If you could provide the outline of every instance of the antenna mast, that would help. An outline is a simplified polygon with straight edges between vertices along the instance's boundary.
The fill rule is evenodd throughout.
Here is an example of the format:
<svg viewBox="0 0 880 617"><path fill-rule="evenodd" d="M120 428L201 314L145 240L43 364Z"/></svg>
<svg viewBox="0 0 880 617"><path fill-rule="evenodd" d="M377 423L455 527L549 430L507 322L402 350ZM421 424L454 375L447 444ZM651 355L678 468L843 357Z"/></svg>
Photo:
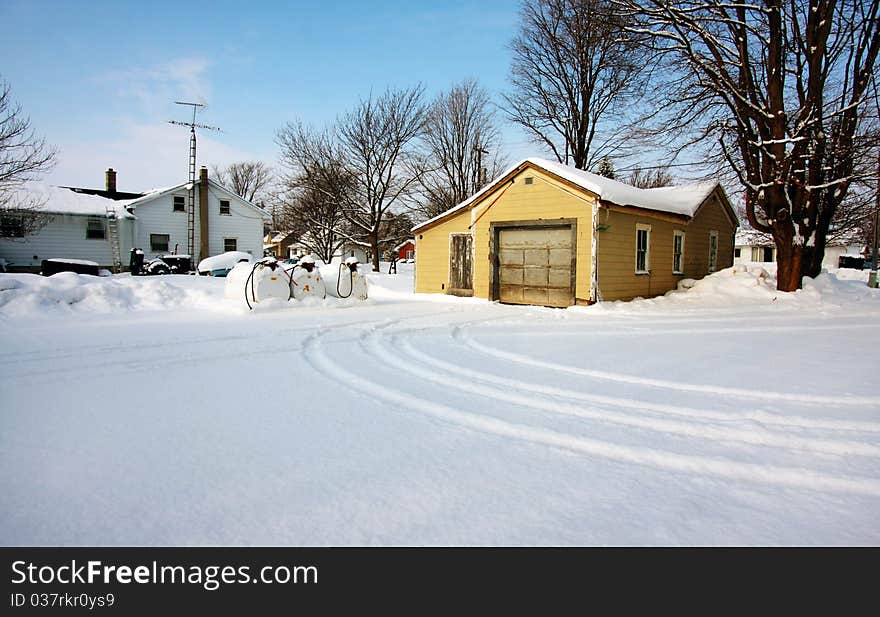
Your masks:
<svg viewBox="0 0 880 617"><path fill-rule="evenodd" d="M196 112L205 107L203 103L186 102L176 101L174 104L192 106L192 120L189 122L170 120L167 122L174 125L190 127L189 183L187 217L188 217L188 231L187 235L188 247L188 253L191 259L195 259L195 216L194 197L196 177L196 127L208 130L221 131L218 127L195 123L196 116ZM199 255L200 259L206 257Z"/></svg>

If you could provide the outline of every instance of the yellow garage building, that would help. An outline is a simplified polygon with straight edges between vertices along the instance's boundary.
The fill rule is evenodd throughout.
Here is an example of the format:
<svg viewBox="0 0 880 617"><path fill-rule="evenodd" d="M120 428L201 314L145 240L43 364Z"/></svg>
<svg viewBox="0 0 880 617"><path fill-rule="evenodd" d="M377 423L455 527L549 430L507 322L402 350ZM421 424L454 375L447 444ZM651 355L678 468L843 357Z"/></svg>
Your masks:
<svg viewBox="0 0 880 617"><path fill-rule="evenodd" d="M413 228L416 239L415 292L474 296L509 303L563 307L605 300L623 300L660 295L676 287L682 278L698 278L733 264L734 235L739 222L722 187L717 182L642 190L598 175L544 159L528 158L506 171L467 201Z"/></svg>

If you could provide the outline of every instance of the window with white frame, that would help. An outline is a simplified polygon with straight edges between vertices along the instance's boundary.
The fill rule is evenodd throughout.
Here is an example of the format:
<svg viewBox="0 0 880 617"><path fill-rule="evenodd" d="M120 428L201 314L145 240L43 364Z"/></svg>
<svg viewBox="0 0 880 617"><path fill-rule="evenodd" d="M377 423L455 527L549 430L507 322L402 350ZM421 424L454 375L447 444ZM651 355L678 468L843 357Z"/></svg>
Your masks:
<svg viewBox="0 0 880 617"><path fill-rule="evenodd" d="M714 230L710 231L709 240L709 251L708 272L715 272L717 265L718 239L718 232Z"/></svg>
<svg viewBox="0 0 880 617"><path fill-rule="evenodd" d="M150 234L150 244L152 252L166 252L169 250L170 236L169 234Z"/></svg>
<svg viewBox="0 0 880 617"><path fill-rule="evenodd" d="M219 213L222 215L231 215L230 206L230 200L220 200L220 208Z"/></svg>
<svg viewBox="0 0 880 617"><path fill-rule="evenodd" d="M173 196L173 212L185 212L185 196Z"/></svg>
<svg viewBox="0 0 880 617"><path fill-rule="evenodd" d="M87 221L86 238L91 239L103 240L106 239L106 234L105 219L100 217L89 217Z"/></svg>
<svg viewBox="0 0 880 617"><path fill-rule="evenodd" d="M405 258L411 261L414 257L414 250L412 249L407 249L405 253Z"/></svg>
<svg viewBox="0 0 880 617"><path fill-rule="evenodd" d="M683 274L683 259L685 239L685 232L677 230L673 232L673 274Z"/></svg>
<svg viewBox="0 0 880 617"><path fill-rule="evenodd" d="M224 252L235 251L237 250L237 238L224 238L223 243L224 241Z"/></svg>
<svg viewBox="0 0 880 617"><path fill-rule="evenodd" d="M635 270L637 274L648 274L650 265L650 258L649 251L651 226L637 223L636 230L636 265Z"/></svg>

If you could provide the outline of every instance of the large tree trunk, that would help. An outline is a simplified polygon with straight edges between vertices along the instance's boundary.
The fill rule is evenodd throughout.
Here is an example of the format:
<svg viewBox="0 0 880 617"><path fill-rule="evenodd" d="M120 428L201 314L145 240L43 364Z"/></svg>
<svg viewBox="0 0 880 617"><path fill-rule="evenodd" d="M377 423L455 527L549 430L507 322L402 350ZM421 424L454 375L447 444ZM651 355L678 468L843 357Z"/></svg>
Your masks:
<svg viewBox="0 0 880 617"><path fill-rule="evenodd" d="M781 233L776 232L774 238L777 248L777 290L789 292L800 289L803 275L804 257L803 246L793 244L791 234Z"/></svg>
<svg viewBox="0 0 880 617"><path fill-rule="evenodd" d="M378 232L369 234L369 239L372 255L372 272L379 272L380 270L379 238Z"/></svg>

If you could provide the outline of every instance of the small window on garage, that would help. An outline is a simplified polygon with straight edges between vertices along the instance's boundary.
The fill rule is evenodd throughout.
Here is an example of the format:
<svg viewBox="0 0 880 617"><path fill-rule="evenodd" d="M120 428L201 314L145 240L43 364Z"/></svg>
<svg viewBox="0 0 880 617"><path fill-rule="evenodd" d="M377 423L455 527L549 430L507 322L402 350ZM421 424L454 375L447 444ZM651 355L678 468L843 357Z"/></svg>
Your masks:
<svg viewBox="0 0 880 617"><path fill-rule="evenodd" d="M636 263L635 272L638 274L647 274L650 266L650 258L649 251L651 226L637 223L636 230Z"/></svg>
<svg viewBox="0 0 880 617"><path fill-rule="evenodd" d="M220 215L231 215L230 206L230 200L220 200Z"/></svg>
<svg viewBox="0 0 880 617"><path fill-rule="evenodd" d="M718 239L718 232L714 230L709 232L709 251L708 272L715 272L717 265Z"/></svg>
<svg viewBox="0 0 880 617"><path fill-rule="evenodd" d="M530 185L534 184L534 178L532 177L525 177L524 180L524 184L526 185Z"/></svg>
<svg viewBox="0 0 880 617"><path fill-rule="evenodd" d="M741 256L741 248L735 248L734 253L735 258L740 258Z"/></svg>
<svg viewBox="0 0 880 617"><path fill-rule="evenodd" d="M224 238L224 252L235 251L237 250L237 238Z"/></svg>
<svg viewBox="0 0 880 617"><path fill-rule="evenodd" d="M166 252L169 250L170 234L150 234L150 244L152 252Z"/></svg>
<svg viewBox="0 0 880 617"><path fill-rule="evenodd" d="M181 196L173 196L173 212L185 212L185 197Z"/></svg>
<svg viewBox="0 0 880 617"><path fill-rule="evenodd" d="M97 239L102 240L106 239L105 219L98 217L89 217L87 222L86 239Z"/></svg>
<svg viewBox="0 0 880 617"><path fill-rule="evenodd" d="M673 274L683 274L683 260L685 236L685 232L677 230L673 232Z"/></svg>

